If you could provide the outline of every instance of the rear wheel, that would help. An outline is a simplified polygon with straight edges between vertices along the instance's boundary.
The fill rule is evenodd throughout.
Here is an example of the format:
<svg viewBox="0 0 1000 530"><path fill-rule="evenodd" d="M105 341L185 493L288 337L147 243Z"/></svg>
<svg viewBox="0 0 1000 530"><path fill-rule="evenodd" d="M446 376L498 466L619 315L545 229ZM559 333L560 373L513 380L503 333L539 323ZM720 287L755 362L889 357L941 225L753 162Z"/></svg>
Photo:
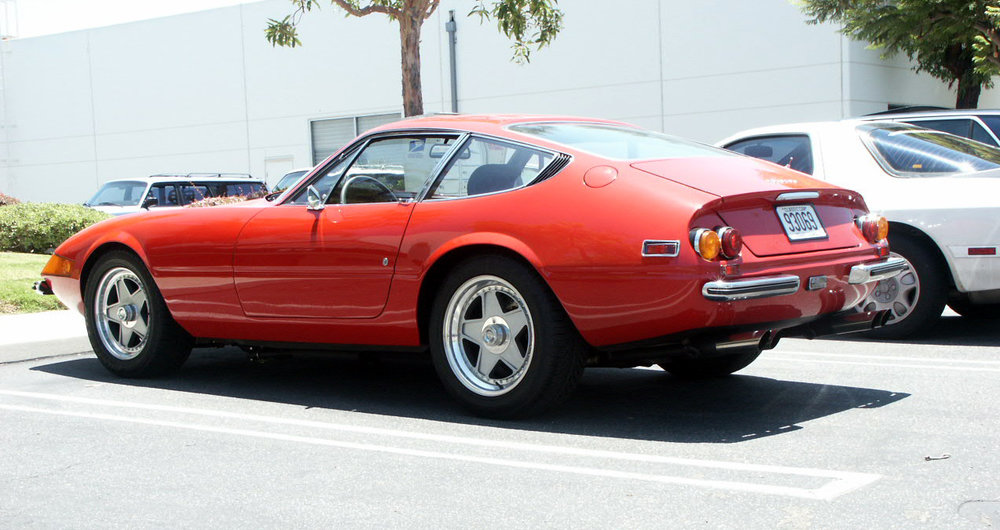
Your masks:
<svg viewBox="0 0 1000 530"><path fill-rule="evenodd" d="M506 418L527 416L539 413L567 399L575 388L583 372L585 345L554 295L533 271L513 260L502 256L487 256L466 261L452 270L434 302L429 334L435 367L447 391L471 411L484 416Z"/></svg>
<svg viewBox="0 0 1000 530"><path fill-rule="evenodd" d="M762 353L758 350L745 353L699 359L680 358L658 364L660 367L672 375L684 379L697 379L726 376L742 369L751 364Z"/></svg>
<svg viewBox="0 0 1000 530"><path fill-rule="evenodd" d="M193 343L192 339L172 318L155 284L142 262L135 255L125 252L112 252L102 257L91 272L85 290L86 320L90 342L100 362L111 372L124 377L149 377L159 375L178 369L189 356Z"/></svg>
<svg viewBox="0 0 1000 530"><path fill-rule="evenodd" d="M870 295L856 308L861 311L890 310L890 317L885 326L868 332L872 337L895 339L903 338L923 332L939 318L946 302L948 287L946 272L939 262L938 257L923 244L914 238L896 234L890 241L891 255L904 258L907 262L907 268L895 277L879 281Z"/></svg>

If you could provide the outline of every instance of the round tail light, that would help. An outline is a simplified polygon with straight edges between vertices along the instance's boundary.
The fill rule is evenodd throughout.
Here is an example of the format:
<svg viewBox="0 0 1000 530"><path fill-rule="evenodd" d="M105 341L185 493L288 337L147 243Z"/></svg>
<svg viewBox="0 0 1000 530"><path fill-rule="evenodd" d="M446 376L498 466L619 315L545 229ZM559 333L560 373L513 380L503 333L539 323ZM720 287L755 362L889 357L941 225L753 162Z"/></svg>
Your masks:
<svg viewBox="0 0 1000 530"><path fill-rule="evenodd" d="M719 236L722 256L728 259L733 259L738 257L743 247L743 241L741 233L737 229L730 227L722 227L716 230Z"/></svg>
<svg viewBox="0 0 1000 530"><path fill-rule="evenodd" d="M707 229L698 229L693 233L692 240L692 244L695 250L702 258L710 261L717 258L721 250L721 243L719 235L715 231Z"/></svg>
<svg viewBox="0 0 1000 530"><path fill-rule="evenodd" d="M872 243L876 243L886 238L888 234L889 226L887 219L884 217L870 214L859 218L859 227L866 240Z"/></svg>

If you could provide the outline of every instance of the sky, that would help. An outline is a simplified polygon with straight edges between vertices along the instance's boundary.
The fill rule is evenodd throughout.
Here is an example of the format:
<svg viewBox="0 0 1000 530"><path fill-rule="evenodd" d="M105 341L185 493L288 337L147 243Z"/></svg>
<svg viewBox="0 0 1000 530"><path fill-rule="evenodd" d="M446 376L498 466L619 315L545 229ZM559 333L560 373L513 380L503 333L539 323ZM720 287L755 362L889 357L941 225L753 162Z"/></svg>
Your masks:
<svg viewBox="0 0 1000 530"><path fill-rule="evenodd" d="M0 17L9 17L4 21L3 28L7 30L9 22L15 22L13 13L16 13L16 24L13 28L17 37L30 37L116 24L235 5L249 1L247 0L0 0Z"/></svg>

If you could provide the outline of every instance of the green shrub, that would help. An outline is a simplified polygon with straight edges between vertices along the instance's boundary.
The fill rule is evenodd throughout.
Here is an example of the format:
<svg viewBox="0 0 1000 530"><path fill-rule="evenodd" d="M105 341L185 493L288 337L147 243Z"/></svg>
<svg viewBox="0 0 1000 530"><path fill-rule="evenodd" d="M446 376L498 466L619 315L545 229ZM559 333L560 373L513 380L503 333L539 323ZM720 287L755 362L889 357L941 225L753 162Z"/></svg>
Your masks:
<svg viewBox="0 0 1000 530"><path fill-rule="evenodd" d="M75 233L84 228L109 217L109 215L80 205L68 204L34 203L21 203L0 208L0 251L39 253L49 252Z"/></svg>
<svg viewBox="0 0 1000 530"><path fill-rule="evenodd" d="M5 206L10 205L19 204L21 201L13 197L0 192L0 206Z"/></svg>

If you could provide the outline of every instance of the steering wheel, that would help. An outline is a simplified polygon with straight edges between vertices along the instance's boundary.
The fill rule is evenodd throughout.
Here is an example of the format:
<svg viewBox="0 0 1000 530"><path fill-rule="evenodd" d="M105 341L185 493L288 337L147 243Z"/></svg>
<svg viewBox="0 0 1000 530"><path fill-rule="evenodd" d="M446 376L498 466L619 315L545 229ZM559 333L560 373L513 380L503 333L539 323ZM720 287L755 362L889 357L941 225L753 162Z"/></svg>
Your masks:
<svg viewBox="0 0 1000 530"><path fill-rule="evenodd" d="M341 189L340 198L340 204L347 204L347 199L349 187L359 181L369 181L374 183L378 186L380 195L384 195L389 197L389 201L369 201L372 202L393 202L398 200L397 196L384 184L375 178L365 175L355 175L346 180Z"/></svg>

